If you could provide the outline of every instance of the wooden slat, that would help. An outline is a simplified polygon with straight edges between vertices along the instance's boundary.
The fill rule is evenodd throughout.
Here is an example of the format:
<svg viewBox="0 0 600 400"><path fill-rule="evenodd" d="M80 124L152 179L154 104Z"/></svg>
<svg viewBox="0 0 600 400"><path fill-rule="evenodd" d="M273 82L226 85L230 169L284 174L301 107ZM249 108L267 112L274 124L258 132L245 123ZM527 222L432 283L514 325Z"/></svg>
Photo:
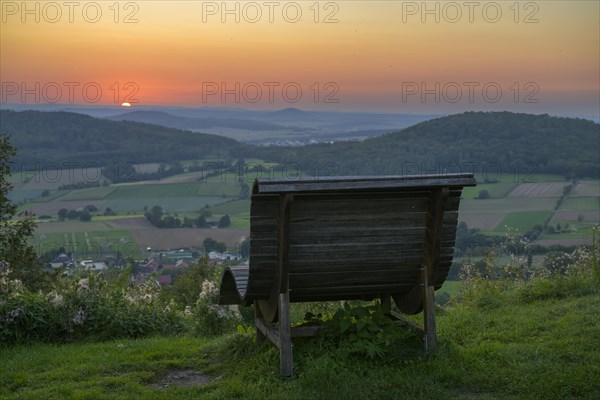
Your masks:
<svg viewBox="0 0 600 400"><path fill-rule="evenodd" d="M299 179L271 180L257 179L253 187L253 194L306 192L317 191L321 192L336 191L377 190L389 189L416 188L455 187L474 186L476 182L472 174L440 174L435 175L395 176L377 176L343 177L320 179Z"/></svg>

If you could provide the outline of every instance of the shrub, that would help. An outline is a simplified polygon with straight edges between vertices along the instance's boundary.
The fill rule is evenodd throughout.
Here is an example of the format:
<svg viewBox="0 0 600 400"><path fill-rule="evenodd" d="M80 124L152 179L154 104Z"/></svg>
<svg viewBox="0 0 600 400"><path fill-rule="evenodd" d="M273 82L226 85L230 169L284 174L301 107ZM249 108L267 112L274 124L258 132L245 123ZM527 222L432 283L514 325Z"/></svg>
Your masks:
<svg viewBox="0 0 600 400"><path fill-rule="evenodd" d="M19 280L10 278L10 271L5 271L0 276L0 342L7 344L25 343L34 341L61 342L84 338L103 339L112 339L122 337L136 337L167 333L174 334L185 332L188 327L188 321L185 315L159 296L160 287L152 285L146 286L124 286L116 282L109 282L100 274L91 273L77 278L69 276L62 277L49 291L30 292Z"/></svg>
<svg viewBox="0 0 600 400"><path fill-rule="evenodd" d="M213 282L208 280L204 280L200 294L193 310L194 318L194 323L193 330L196 335L205 336L212 336L234 331L241 320L240 314L227 306L218 305L219 290ZM192 312L191 308L186 308L191 315Z"/></svg>

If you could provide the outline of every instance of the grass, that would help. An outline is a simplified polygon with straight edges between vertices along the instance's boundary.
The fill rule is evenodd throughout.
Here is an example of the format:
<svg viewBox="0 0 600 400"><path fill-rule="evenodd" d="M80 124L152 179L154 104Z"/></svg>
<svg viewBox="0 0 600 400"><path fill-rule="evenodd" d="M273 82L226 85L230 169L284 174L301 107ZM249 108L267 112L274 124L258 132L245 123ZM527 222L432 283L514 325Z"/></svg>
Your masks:
<svg viewBox="0 0 600 400"><path fill-rule="evenodd" d="M496 231L504 232L506 230L506 226L519 229L520 232L525 232L537 225L543 225L545 221L549 219L553 213L552 211L524 211L522 212L513 212L507 215L496 228Z"/></svg>
<svg viewBox="0 0 600 400"><path fill-rule="evenodd" d="M468 199L474 199L478 197L479 193L483 190L487 190L492 198L501 198L506 196L517 184L517 183L509 181L502 181L495 183L479 183L474 187L465 187L462 194L463 198Z"/></svg>
<svg viewBox="0 0 600 400"><path fill-rule="evenodd" d="M0 397L7 400L16 399L86 398L105 399L229 399L233 398L254 399L473 399L594 399L600 390L600 297L597 293L528 303L508 302L485 310L475 307L457 306L438 313L439 350L431 356L422 355L419 348L405 349L405 355L398 358L372 361L364 358L341 359L336 348L317 339L296 341L294 348L295 379L285 381L279 377L277 350L271 345L254 343L252 336L240 334L214 338L169 337L60 345L37 344L0 350ZM148 385L169 372L190 369L207 376L212 381L204 386L191 387L172 385L162 388L153 388Z"/></svg>
<svg viewBox="0 0 600 400"><path fill-rule="evenodd" d="M142 213L146 205L150 210L154 205L158 205L168 212L190 212L198 210L202 208L207 204L211 206L227 201L228 199L216 196L210 197L190 196L188 197L147 197L116 199L111 199L105 203L105 207L109 207L116 212L123 213L127 212Z"/></svg>
<svg viewBox="0 0 600 400"><path fill-rule="evenodd" d="M196 196L200 186L200 183L182 183L180 184L134 184L118 186L116 188L107 198L111 200L116 199L133 199L157 197L181 197Z"/></svg>
<svg viewBox="0 0 600 400"><path fill-rule="evenodd" d="M576 197L574 198L568 198L562 206L560 210L572 210L576 211L595 210L600 210L600 197Z"/></svg>
<svg viewBox="0 0 600 400"><path fill-rule="evenodd" d="M96 231L74 232L50 233L42 235L36 234L33 241L34 249L40 254L49 251L54 251L64 246L67 252L74 251L76 256L80 259L91 258L97 259L103 255L110 254L116 255L117 251L133 256L137 254L138 246L136 245L130 232L123 230L113 230L109 231Z"/></svg>
<svg viewBox="0 0 600 400"><path fill-rule="evenodd" d="M233 201L229 201L218 205L211 208L210 211L217 214L230 214L228 215L236 214L249 213L250 207L250 200L235 200Z"/></svg>
<svg viewBox="0 0 600 400"><path fill-rule="evenodd" d="M226 182L222 183L216 182L202 182L197 191L197 195L202 196L214 196L218 195L230 197L237 197L240 193L240 187L234 182Z"/></svg>
<svg viewBox="0 0 600 400"><path fill-rule="evenodd" d="M98 200L103 199L110 195L116 188L113 186L100 186L102 187L86 188L77 190L73 190L61 197L61 201L70 200Z"/></svg>
<svg viewBox="0 0 600 400"><path fill-rule="evenodd" d="M452 298L456 298L458 296L460 288L460 281L456 281L446 280L443 285L439 290L435 292L437 294L436 295L444 293L446 293L452 297Z"/></svg>

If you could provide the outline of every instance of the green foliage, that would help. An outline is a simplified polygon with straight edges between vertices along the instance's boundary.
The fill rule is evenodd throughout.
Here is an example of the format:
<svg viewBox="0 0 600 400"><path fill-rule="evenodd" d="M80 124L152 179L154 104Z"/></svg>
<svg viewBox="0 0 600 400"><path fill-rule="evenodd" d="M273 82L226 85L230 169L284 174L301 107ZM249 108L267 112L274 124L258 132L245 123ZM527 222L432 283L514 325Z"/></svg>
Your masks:
<svg viewBox="0 0 600 400"><path fill-rule="evenodd" d="M483 261L483 268L478 268L472 263L465 263L461 272L462 282L460 296L462 304L486 310L497 308L507 304L526 303L551 300L596 293L600 293L600 281L597 277L597 261L600 257L600 246L593 240L591 246L582 246L568 253L562 252L549 252L541 265L533 266L529 265L526 248L519 246L520 242L519 235L515 232L509 232L502 251L510 255L509 261L502 265L497 259L498 249L489 249Z"/></svg>
<svg viewBox="0 0 600 400"><path fill-rule="evenodd" d="M182 273L176 276L172 285L172 286L164 289L166 294L174 299L177 304L184 307L187 306L194 306L202 290L201 283L210 278L214 275L211 265L209 263L207 258L201 258L196 264L187 269Z"/></svg>
<svg viewBox="0 0 600 400"><path fill-rule="evenodd" d="M10 166L10 159L17 153L11 144L7 135L0 133L0 271L9 267L13 270L15 277L32 289L36 289L48 281L48 276L44 271L32 248L28 243L29 238L33 235L36 226L33 215L28 212L17 213L16 207L8 198L8 193L12 189L12 185L9 181L11 171Z"/></svg>
<svg viewBox="0 0 600 400"><path fill-rule="evenodd" d="M309 174L313 173L315 164L323 168L335 161L335 167L324 172L319 170L319 175L342 175L442 173L447 172L486 172L490 181L496 179L495 172L490 174L485 168L491 165L506 176L513 175L521 182L528 182L538 173L551 173L565 176L596 177L600 176L600 166L598 156L598 124L586 120L504 112L466 112L423 122L400 131L358 142L340 142L305 146L301 149L281 147L259 147L253 153L255 157L284 164L293 162Z"/></svg>
<svg viewBox="0 0 600 400"><path fill-rule="evenodd" d="M100 274L91 273L77 277L71 276L62 276L53 287L44 291L32 292L23 286L19 280L12 278L10 273L5 273L0 276L0 342L4 344L28 343L33 341L60 342L86 338L99 339L111 339L123 337L138 337L156 334L175 334L187 331L188 321L183 313L175 308L175 304L171 303L160 296L160 289L158 285L128 286L126 281L109 281Z"/></svg>
<svg viewBox="0 0 600 400"><path fill-rule="evenodd" d="M203 280L201 288L202 288L195 305L193 312L195 316L193 330L196 335L203 336L210 336L219 335L232 332L236 329L241 319L240 315L227 306L218 305L219 291L216 285L212 282L208 280Z"/></svg>
<svg viewBox="0 0 600 400"><path fill-rule="evenodd" d="M111 181L122 181L128 178L135 178L136 175L127 175L129 163L160 162L171 163L175 160L201 158L207 156L227 155L243 146L234 140L219 136L185 131L159 126L127 121L112 121L69 112L49 112L0 110L3 130L14 136L14 145L21 151L16 163L33 167L37 163L44 165L51 163L71 165L85 165L94 164L104 166L120 162L120 170L105 171Z"/></svg>
<svg viewBox="0 0 600 400"><path fill-rule="evenodd" d="M218 223L218 227L220 228L224 228L229 226L231 223L231 221L229 215L228 216L227 214L220 218L220 219Z"/></svg>
<svg viewBox="0 0 600 400"><path fill-rule="evenodd" d="M491 197L488 191L484 189L485 190L480 190L478 195L477 198L480 199L487 199L491 198Z"/></svg>
<svg viewBox="0 0 600 400"><path fill-rule="evenodd" d="M419 353L420 341L413 332L407 332L405 328L395 325L379 304L351 306L349 302L344 302L342 306L332 315L313 314L309 311L300 324L323 325L325 330L325 340L329 345L338 349L337 355L342 358L355 357L365 357L371 359L395 359L417 354Z"/></svg>

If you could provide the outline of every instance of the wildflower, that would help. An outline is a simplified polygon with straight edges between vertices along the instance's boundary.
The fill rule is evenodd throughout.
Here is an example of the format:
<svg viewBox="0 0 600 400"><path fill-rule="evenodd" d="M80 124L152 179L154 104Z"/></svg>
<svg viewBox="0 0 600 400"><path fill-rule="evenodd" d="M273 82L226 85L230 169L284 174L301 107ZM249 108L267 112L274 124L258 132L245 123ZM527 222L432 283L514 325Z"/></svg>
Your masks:
<svg viewBox="0 0 600 400"><path fill-rule="evenodd" d="M191 308L190 306L186 306L184 311L184 315L187 316L191 316L192 314Z"/></svg>
<svg viewBox="0 0 600 400"><path fill-rule="evenodd" d="M89 280L86 278L82 279L80 279L78 283L78 291L83 290L89 290Z"/></svg>
<svg viewBox="0 0 600 400"><path fill-rule="evenodd" d="M80 307L71 320L72 323L76 325L83 325L86 319L86 314L84 310Z"/></svg>
<svg viewBox="0 0 600 400"><path fill-rule="evenodd" d="M58 294L57 294L53 292L54 294L50 301L55 307L59 307L63 305L64 303L64 299L62 295Z"/></svg>

